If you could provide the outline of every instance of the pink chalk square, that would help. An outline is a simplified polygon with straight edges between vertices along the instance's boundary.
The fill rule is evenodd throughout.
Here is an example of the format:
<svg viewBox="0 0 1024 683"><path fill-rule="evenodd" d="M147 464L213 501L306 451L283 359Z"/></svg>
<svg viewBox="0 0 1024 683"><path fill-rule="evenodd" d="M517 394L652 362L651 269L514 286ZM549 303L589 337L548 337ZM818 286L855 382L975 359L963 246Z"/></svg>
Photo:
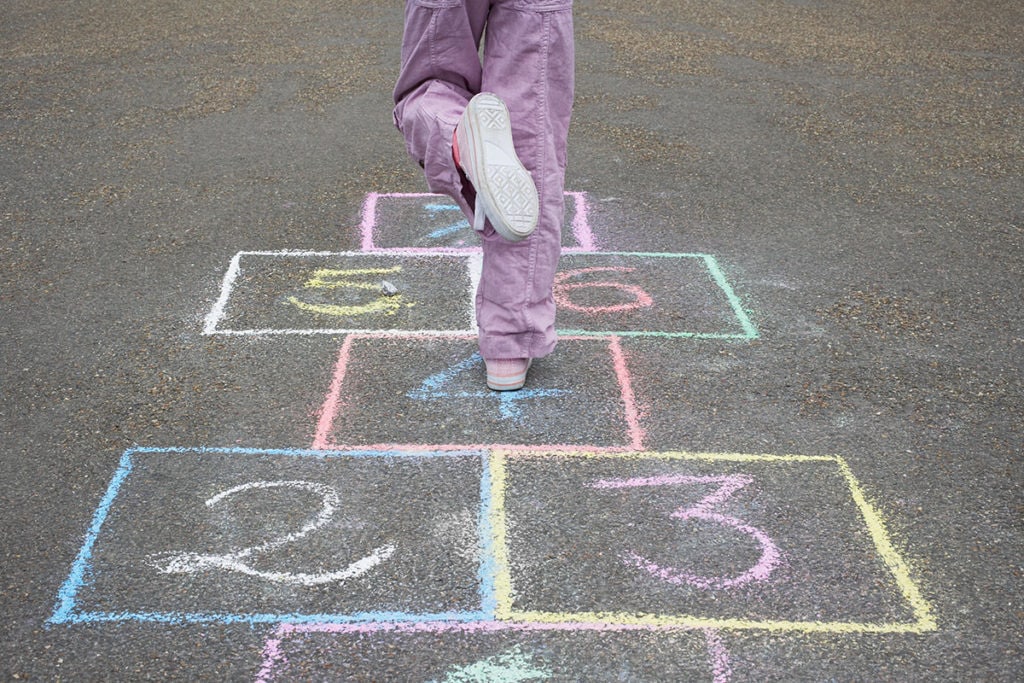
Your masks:
<svg viewBox="0 0 1024 683"><path fill-rule="evenodd" d="M915 629L927 621L917 594L892 557L890 544L868 520L836 458L683 457L679 454L571 454L537 456L528 453L505 458L502 493L504 522L496 525L498 535L504 526L507 546L496 551L507 558L507 574L498 573L497 586L505 586L507 617L518 620L585 621L589 619L660 626L679 624L814 631L895 631Z"/></svg>
<svg viewBox="0 0 1024 683"><path fill-rule="evenodd" d="M432 449L458 449L469 443L489 447L508 445L546 449L578 448L583 445L600 449L625 450L639 448L643 439L625 358L617 338L563 338L552 356L534 361L525 388L514 392L493 392L486 387L484 363L479 355L475 338L391 337L380 335L352 335L343 342L330 387L321 408L313 448L381 447L415 450L428 443Z"/></svg>
<svg viewBox="0 0 1024 683"><path fill-rule="evenodd" d="M565 625L564 629L545 625L484 622L457 624L449 622L429 624L284 625L265 643L263 664L256 678L258 683L318 680L326 679L352 682L401 681L496 682L527 681L685 681L715 683L727 681L731 672L728 653L717 634L695 630L670 632L593 630L583 625ZM653 657L654 652L670 652L672 657Z"/></svg>
<svg viewBox="0 0 1024 683"><path fill-rule="evenodd" d="M363 250L443 251L479 251L480 239L462 212L452 199L444 195L425 193L369 193L365 199L362 213L361 238ZM586 194L582 192L566 192L562 246L568 250L593 250L595 246L588 219Z"/></svg>

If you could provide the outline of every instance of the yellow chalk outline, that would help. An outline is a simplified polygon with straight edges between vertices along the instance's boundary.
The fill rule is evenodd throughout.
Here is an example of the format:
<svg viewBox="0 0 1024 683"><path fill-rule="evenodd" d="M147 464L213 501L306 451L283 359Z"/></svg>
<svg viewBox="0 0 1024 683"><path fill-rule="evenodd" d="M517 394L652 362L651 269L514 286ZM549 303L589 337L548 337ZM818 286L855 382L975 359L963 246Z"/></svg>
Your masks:
<svg viewBox="0 0 1024 683"><path fill-rule="evenodd" d="M288 297L287 301L304 311L337 317L356 316L379 312L388 315L394 315L402 306L403 298L401 294L390 296L382 294L377 300L366 304L352 305L317 304L305 302L294 296ZM389 267L354 269L341 269L321 268L314 271L313 275L303 286L307 289L324 289L345 288L380 291L380 283L357 282L343 279L334 279L342 276L381 275L401 272L402 265Z"/></svg>
<svg viewBox="0 0 1024 683"><path fill-rule="evenodd" d="M378 312L388 315L393 315L402 307L402 298L400 294L389 297L382 296L371 303L358 305L311 304L300 300L293 296L288 298L288 301L300 309L309 312L338 317L343 317L361 315Z"/></svg>
<svg viewBox="0 0 1024 683"><path fill-rule="evenodd" d="M937 630L938 625L931 606L912 579L909 566L894 547L881 515L870 502L846 461L841 456L763 455L732 453L643 452L615 454L575 451L542 452L505 450L492 452L489 461L492 503L490 521L494 536L496 619L541 623L581 623L656 629L691 629L762 630L775 632L792 631L810 633L924 633ZM807 621L730 619L613 612L568 612L520 611L513 608L514 594L507 543L507 520L505 514L506 463L509 457L543 458L549 456L597 458L686 460L745 462L834 462L847 484L853 500L861 514L877 552L894 578L896 585L916 617L915 621L879 623L836 621L829 622Z"/></svg>
<svg viewBox="0 0 1024 683"><path fill-rule="evenodd" d="M495 599L495 619L500 620L511 620L513 596L507 541L507 527L505 513L506 467L505 469L506 454L501 452L492 452L488 459L491 487L491 503L489 517L490 528L494 538L493 546L495 573L494 581Z"/></svg>
<svg viewBox="0 0 1024 683"><path fill-rule="evenodd" d="M401 272L402 266L398 265L389 267L354 269L344 269L318 268L304 285L305 288L327 288L346 287L372 289L380 289L379 284L353 282L346 280L332 280L328 278L343 276L374 275L382 275Z"/></svg>

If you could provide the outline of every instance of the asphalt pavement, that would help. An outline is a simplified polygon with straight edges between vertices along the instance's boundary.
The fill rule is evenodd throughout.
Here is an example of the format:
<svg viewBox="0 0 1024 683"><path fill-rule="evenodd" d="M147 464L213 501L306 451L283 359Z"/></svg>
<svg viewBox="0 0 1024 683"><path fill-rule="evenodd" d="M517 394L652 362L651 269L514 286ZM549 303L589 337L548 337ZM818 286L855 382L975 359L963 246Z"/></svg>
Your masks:
<svg viewBox="0 0 1024 683"><path fill-rule="evenodd" d="M1016 681L1024 678L1024 305L1024 5L1018 2L576 0L577 96L570 138L563 255L556 287L561 341L554 355L536 362L524 391L501 395L485 390L471 303L481 263L477 238L447 198L429 194L391 119L391 90L399 64L401 2L69 2L10 0L0 7L0 510L0 677L6 680L785 681Z"/></svg>

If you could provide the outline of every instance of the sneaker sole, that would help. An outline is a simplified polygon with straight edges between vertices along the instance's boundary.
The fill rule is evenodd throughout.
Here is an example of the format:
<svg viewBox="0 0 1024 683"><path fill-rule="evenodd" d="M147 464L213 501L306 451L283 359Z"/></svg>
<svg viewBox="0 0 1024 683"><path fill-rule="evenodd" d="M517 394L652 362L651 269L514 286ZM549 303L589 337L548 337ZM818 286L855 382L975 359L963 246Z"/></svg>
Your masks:
<svg viewBox="0 0 1024 683"><path fill-rule="evenodd" d="M489 93L481 93L470 101L463 119L466 131L460 125L459 150L463 158L465 171L477 192L478 200L495 230L508 240L519 241L530 235L535 230L539 211L539 199L532 177L519 160L515 152L508 110L500 98Z"/></svg>

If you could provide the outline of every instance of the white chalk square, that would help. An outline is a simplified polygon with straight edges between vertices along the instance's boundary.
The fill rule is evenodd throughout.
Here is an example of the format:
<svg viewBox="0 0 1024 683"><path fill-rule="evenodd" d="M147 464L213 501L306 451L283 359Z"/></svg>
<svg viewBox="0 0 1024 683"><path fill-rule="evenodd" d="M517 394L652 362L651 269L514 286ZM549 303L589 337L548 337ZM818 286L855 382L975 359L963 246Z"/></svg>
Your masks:
<svg viewBox="0 0 1024 683"><path fill-rule="evenodd" d="M239 252L232 261L225 276L220 296L206 319L206 334L241 335L287 334L340 334L364 331L450 335L475 331L474 293L478 277L479 256L446 254L370 254L359 252L319 252L287 251L279 252Z"/></svg>

